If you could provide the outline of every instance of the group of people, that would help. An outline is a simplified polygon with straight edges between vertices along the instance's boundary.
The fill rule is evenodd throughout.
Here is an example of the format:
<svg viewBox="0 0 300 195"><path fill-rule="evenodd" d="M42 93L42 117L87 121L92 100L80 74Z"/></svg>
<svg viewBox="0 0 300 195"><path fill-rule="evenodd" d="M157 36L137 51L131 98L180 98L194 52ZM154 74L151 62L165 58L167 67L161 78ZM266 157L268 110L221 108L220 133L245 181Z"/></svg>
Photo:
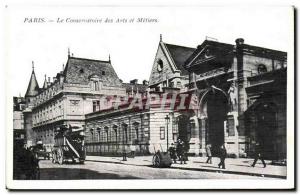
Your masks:
<svg viewBox="0 0 300 195"><path fill-rule="evenodd" d="M180 162L180 164L187 164L186 162L188 158L187 157L187 152L189 148L188 149L188 144L186 144L180 139L178 139L175 147L174 143L172 143L168 150L169 150L170 156L174 163L177 163L177 158Z"/></svg>
<svg viewBox="0 0 300 195"><path fill-rule="evenodd" d="M265 163L263 155L263 151L259 142L257 142L255 146L255 151L254 156L255 158L252 165L250 166L255 167L255 165L259 159L261 160L264 166L264 168L266 167L266 163ZM218 165L219 168L225 169L225 160L227 156L227 151L224 144L223 143L217 152L220 159L220 161ZM206 147L207 160L206 163L212 164L212 153L211 144L207 144Z"/></svg>

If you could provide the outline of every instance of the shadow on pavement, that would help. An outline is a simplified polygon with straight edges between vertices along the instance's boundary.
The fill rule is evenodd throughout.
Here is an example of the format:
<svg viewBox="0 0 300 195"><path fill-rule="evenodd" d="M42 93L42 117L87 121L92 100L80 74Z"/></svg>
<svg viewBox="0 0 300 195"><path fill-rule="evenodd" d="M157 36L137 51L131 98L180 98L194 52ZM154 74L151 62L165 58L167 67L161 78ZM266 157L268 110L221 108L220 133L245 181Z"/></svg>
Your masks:
<svg viewBox="0 0 300 195"><path fill-rule="evenodd" d="M86 169L82 169L64 168L44 168L40 169L40 180L70 180L89 179L141 179L137 177L127 176L121 176L117 174L109 173L101 173L94 171Z"/></svg>

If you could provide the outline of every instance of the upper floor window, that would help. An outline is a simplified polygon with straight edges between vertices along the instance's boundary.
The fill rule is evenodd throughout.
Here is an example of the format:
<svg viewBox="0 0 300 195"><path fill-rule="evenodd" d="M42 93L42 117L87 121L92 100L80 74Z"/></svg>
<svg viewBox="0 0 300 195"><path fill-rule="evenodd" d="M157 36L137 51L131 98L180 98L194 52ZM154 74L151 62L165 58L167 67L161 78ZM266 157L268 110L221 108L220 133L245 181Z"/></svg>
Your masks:
<svg viewBox="0 0 300 195"><path fill-rule="evenodd" d="M177 84L177 88L181 88L182 86L180 81L178 81Z"/></svg>
<svg viewBox="0 0 300 195"><path fill-rule="evenodd" d="M163 61L160 59L158 59L157 62L157 68L158 72L161 72L163 69Z"/></svg>
<svg viewBox="0 0 300 195"><path fill-rule="evenodd" d="M94 89L95 91L99 91L99 82L98 81L94 81Z"/></svg>
<svg viewBox="0 0 300 195"><path fill-rule="evenodd" d="M265 65L263 64L259 64L258 67L258 74L266 73L267 71L267 69Z"/></svg>
<svg viewBox="0 0 300 195"><path fill-rule="evenodd" d="M100 101L99 100L95 100L94 102L93 100L93 112L99 111L100 109Z"/></svg>

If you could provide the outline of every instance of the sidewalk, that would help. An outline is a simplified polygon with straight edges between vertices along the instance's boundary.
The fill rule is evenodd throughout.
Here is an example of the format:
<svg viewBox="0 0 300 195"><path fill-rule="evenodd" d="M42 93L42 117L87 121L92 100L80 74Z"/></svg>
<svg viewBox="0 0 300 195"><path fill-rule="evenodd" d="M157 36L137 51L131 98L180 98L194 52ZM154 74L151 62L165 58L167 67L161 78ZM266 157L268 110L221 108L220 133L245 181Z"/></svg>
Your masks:
<svg viewBox="0 0 300 195"><path fill-rule="evenodd" d="M250 166L252 165L253 159L239 158L235 159L231 158L227 158L225 161L226 165L226 169L218 169L219 158L212 158L213 164L206 164L206 157L189 157L189 161L187 161L187 164L181 164L177 162L177 164L172 163L171 168L176 169L189 170L210 172L214 172L232 174L249 175L254 176L265 177L286 179L286 166L270 165L271 161L266 161L267 167L263 169L263 166L259 160L254 168ZM127 158L127 161L122 161L122 157L115 157L93 156L87 156L86 161L102 162L107 163L112 163L128 165L139 166L152 166L152 156L138 156L134 158Z"/></svg>

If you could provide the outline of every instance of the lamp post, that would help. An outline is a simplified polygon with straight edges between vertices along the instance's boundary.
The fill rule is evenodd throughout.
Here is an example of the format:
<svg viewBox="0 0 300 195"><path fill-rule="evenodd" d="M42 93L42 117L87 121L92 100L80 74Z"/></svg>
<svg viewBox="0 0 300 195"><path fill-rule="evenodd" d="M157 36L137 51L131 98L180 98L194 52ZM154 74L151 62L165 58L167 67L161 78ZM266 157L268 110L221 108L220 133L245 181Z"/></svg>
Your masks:
<svg viewBox="0 0 300 195"><path fill-rule="evenodd" d="M125 131L127 133L125 130L125 128L127 128L124 124L123 127L123 141L122 139L123 143L123 160L121 161L127 161L126 151L125 144Z"/></svg>
<svg viewBox="0 0 300 195"><path fill-rule="evenodd" d="M167 130L167 152L168 150L169 141L168 132L168 124L170 119L169 115L166 115L165 120L166 120Z"/></svg>

